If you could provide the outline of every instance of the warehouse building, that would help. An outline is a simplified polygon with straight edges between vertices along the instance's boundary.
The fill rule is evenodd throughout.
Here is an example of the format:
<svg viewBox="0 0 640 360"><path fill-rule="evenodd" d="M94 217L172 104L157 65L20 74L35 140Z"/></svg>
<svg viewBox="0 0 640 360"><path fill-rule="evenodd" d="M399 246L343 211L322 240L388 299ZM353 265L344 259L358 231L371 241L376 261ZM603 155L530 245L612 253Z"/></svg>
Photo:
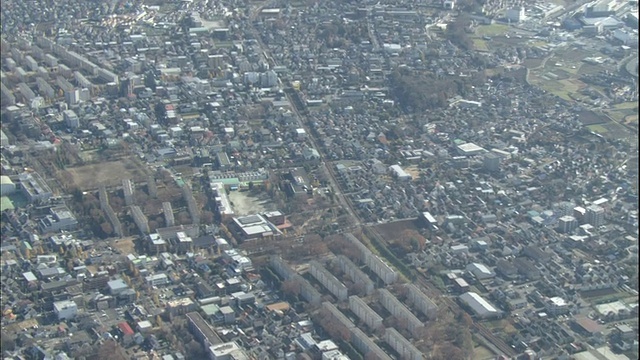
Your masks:
<svg viewBox="0 0 640 360"><path fill-rule="evenodd" d="M488 267L483 264L477 263L470 263L466 268L467 271L474 275L476 279L481 280L487 279L495 277L495 273L488 268Z"/></svg>
<svg viewBox="0 0 640 360"><path fill-rule="evenodd" d="M471 310L474 314L480 318L484 318L499 317L503 313L485 299L476 293L472 292L468 292L463 294L459 297L460 301Z"/></svg>

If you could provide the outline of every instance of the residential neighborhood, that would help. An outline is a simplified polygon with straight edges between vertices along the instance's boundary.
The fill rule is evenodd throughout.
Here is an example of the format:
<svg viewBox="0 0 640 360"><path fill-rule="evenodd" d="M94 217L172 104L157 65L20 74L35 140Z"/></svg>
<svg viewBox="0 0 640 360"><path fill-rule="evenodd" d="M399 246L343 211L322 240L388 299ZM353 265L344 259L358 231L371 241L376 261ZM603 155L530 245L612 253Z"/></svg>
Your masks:
<svg viewBox="0 0 640 360"><path fill-rule="evenodd" d="M347 1L281 0L88 1L4 0L1 7L1 187L0 248L2 296L1 345L2 359L213 359L399 359L532 359L621 360L638 358L638 1L610 0L459 0Z"/></svg>

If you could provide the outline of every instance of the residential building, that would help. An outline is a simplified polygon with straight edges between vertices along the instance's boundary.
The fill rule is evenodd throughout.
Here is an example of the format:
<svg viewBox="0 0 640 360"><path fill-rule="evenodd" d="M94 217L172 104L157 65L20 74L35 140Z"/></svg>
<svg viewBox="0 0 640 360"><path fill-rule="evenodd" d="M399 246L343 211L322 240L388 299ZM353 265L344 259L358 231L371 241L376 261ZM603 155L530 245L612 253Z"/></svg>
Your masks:
<svg viewBox="0 0 640 360"><path fill-rule="evenodd" d="M62 301L54 302L54 312L59 320L67 320L74 319L78 313L78 308L77 304L73 301L69 300L64 300Z"/></svg>

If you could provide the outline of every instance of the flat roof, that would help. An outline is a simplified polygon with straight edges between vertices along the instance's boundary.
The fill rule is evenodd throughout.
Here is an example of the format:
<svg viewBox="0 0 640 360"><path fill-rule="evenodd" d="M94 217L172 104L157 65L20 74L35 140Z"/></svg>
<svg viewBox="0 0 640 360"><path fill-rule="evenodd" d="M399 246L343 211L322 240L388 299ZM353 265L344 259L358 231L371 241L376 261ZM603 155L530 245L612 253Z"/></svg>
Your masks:
<svg viewBox="0 0 640 360"><path fill-rule="evenodd" d="M480 152L485 151L485 149L473 143L466 143L458 145L458 149L466 153L475 152Z"/></svg>
<svg viewBox="0 0 640 360"><path fill-rule="evenodd" d="M201 310L206 314L204 315L210 316L220 312L220 308L215 304L209 304L207 305L201 306Z"/></svg>
<svg viewBox="0 0 640 360"><path fill-rule="evenodd" d="M244 227L243 230L247 235L252 235L264 233L272 232L272 230L269 226L261 224L260 225L256 225L252 226Z"/></svg>
<svg viewBox="0 0 640 360"><path fill-rule="evenodd" d="M271 304L266 306L267 309L271 311L288 311L290 308L290 306L288 302L279 302L277 303Z"/></svg>
<svg viewBox="0 0 640 360"><path fill-rule="evenodd" d="M10 198L6 196L2 196L1 198L0 196L0 211L3 211L8 209L11 210L15 209L14 205Z"/></svg>
<svg viewBox="0 0 640 360"><path fill-rule="evenodd" d="M24 273L23 274L24 277L28 282L37 281L37 279L35 275L31 272L26 272Z"/></svg>
<svg viewBox="0 0 640 360"><path fill-rule="evenodd" d="M584 330L589 333L594 333L601 332L602 330L602 326L601 326L595 321L589 318L584 316L582 316L574 318L574 322L580 327Z"/></svg>

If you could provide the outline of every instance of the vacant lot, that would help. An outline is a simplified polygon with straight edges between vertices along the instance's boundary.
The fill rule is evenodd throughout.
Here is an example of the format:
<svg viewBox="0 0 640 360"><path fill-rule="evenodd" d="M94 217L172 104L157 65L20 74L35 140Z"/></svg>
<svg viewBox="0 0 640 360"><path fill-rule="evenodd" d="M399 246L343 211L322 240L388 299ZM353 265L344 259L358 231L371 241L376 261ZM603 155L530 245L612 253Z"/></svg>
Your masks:
<svg viewBox="0 0 640 360"><path fill-rule="evenodd" d="M71 176L73 184L82 190L89 190L98 188L101 183L107 186L115 186L120 185L123 179L131 179L134 181L146 181L146 177L147 173L144 167L133 158L124 158L118 161L105 162L98 164L94 164L68 168L66 170Z"/></svg>
<svg viewBox="0 0 640 360"><path fill-rule="evenodd" d="M129 238L125 238L112 241L112 246L119 251L119 253L124 255L131 254L135 253L135 245L133 241L136 237L127 237Z"/></svg>
<svg viewBox="0 0 640 360"><path fill-rule="evenodd" d="M398 239L401 233L406 230L413 230L418 231L417 220L403 220L374 226L376 230L386 241L394 240Z"/></svg>
<svg viewBox="0 0 640 360"><path fill-rule="evenodd" d="M580 296L585 299L589 298L593 298L605 296L615 294L616 290L612 288L604 288L606 289L592 290L582 291L580 292Z"/></svg>

